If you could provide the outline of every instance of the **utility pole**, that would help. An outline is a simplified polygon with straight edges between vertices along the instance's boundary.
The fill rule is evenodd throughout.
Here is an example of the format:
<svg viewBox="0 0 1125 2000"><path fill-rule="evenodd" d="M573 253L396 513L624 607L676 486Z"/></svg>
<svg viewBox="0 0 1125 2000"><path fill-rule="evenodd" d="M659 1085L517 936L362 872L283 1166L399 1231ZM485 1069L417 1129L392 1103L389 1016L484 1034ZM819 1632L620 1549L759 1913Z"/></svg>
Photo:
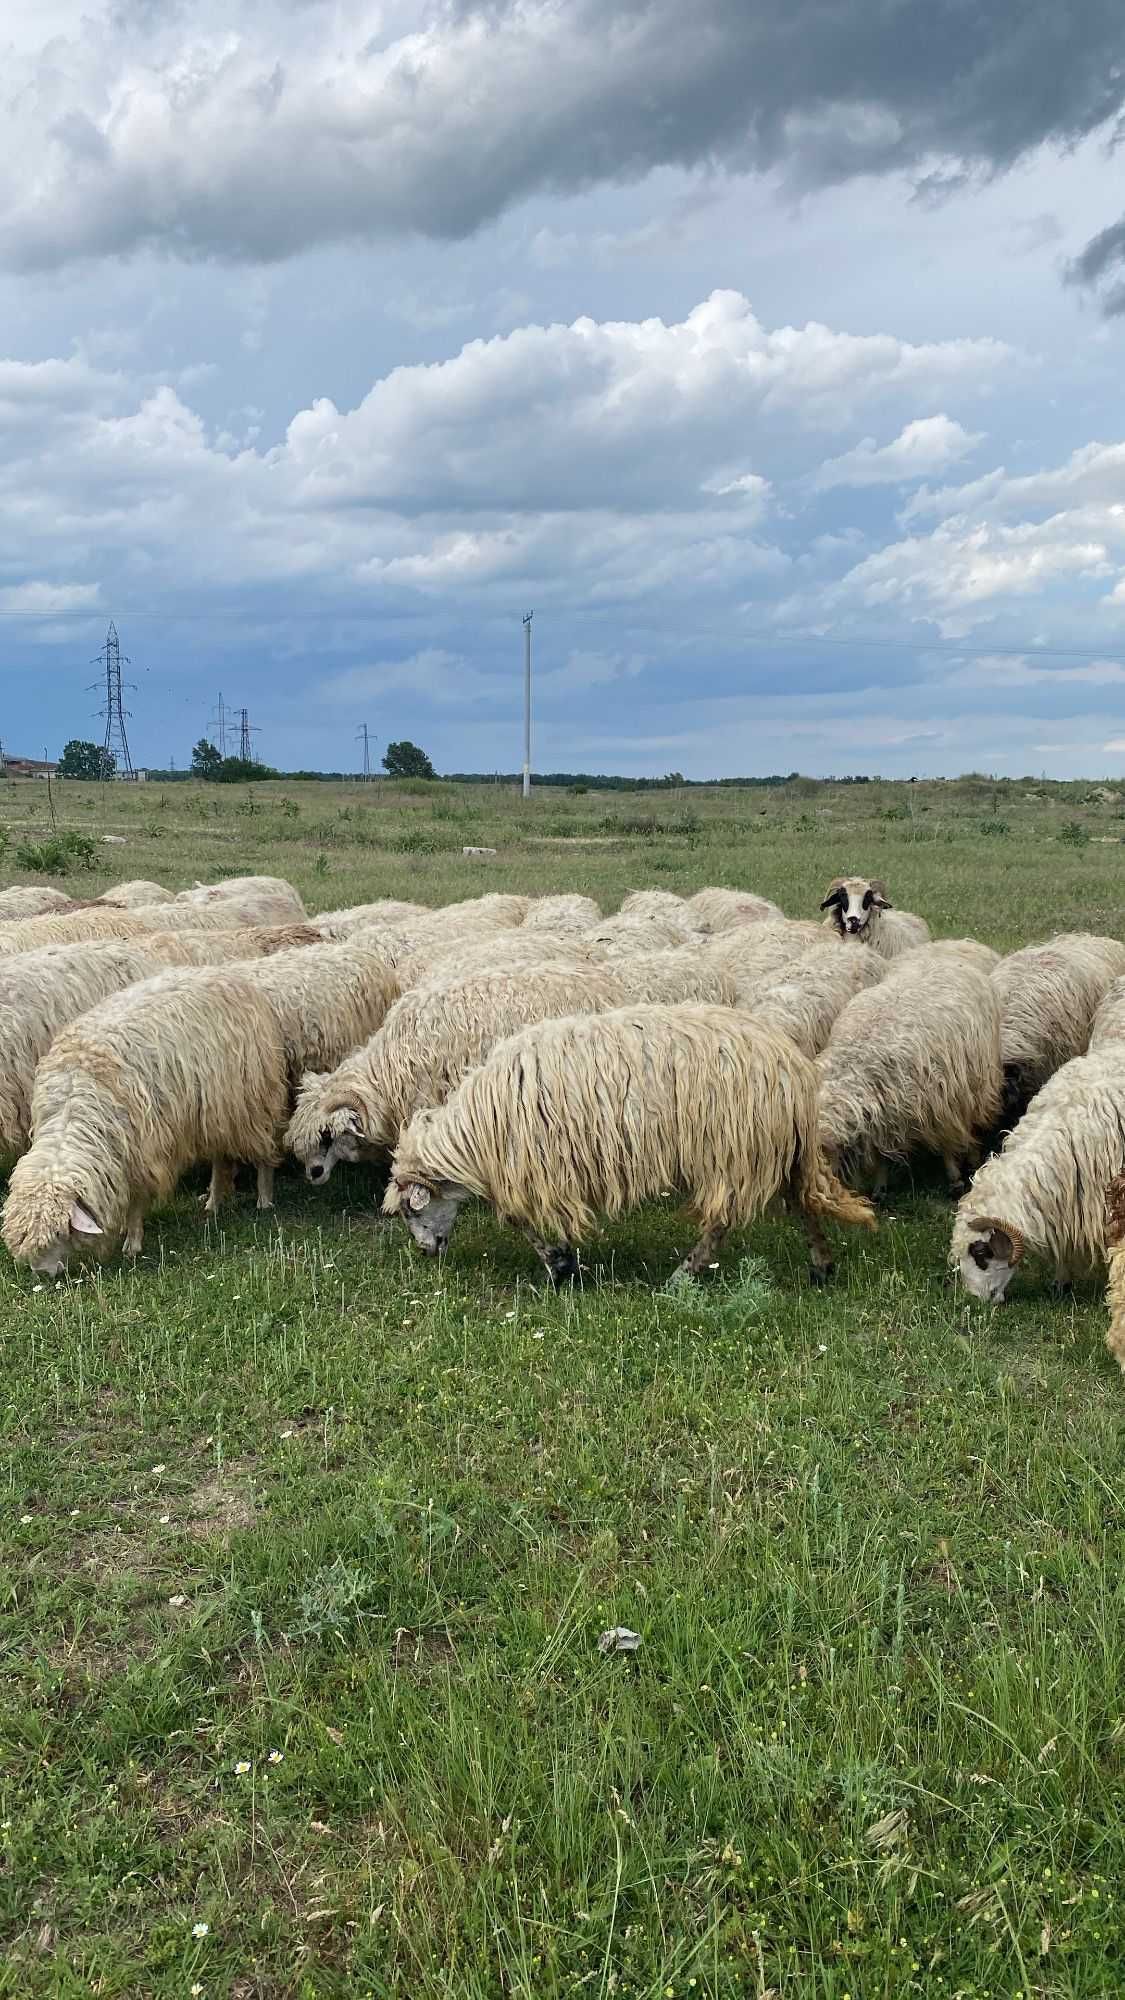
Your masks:
<svg viewBox="0 0 1125 2000"><path fill-rule="evenodd" d="M362 740L363 746L363 782L369 782L371 778L369 738L368 725L364 721L357 732L356 740Z"/></svg>
<svg viewBox="0 0 1125 2000"><path fill-rule="evenodd" d="M531 631L533 612L529 611L523 615L524 643L524 751L522 793L524 800L530 797L531 743L531 672L532 652Z"/></svg>
<svg viewBox="0 0 1125 2000"><path fill-rule="evenodd" d="M256 726L250 725L248 717L248 708L244 706L239 710L240 720L240 737L239 758L244 761L251 761L253 757L253 751L251 741L251 733L257 733Z"/></svg>
<svg viewBox="0 0 1125 2000"><path fill-rule="evenodd" d="M127 657L122 654L115 625L111 620L105 643L93 662L105 668L105 705L98 713L104 716L106 724L102 750L114 757L117 772L130 780L135 778L126 731L127 711L123 708L122 685L133 688L136 684L122 682L122 663L129 664ZM92 685L99 688L100 682Z"/></svg>
<svg viewBox="0 0 1125 2000"><path fill-rule="evenodd" d="M217 713L217 725L218 747L221 757L225 758L227 754L226 739L226 712L222 693L220 689L218 696Z"/></svg>
<svg viewBox="0 0 1125 2000"><path fill-rule="evenodd" d="M7 768L5 755L2 742L0 740L0 777L7 777Z"/></svg>

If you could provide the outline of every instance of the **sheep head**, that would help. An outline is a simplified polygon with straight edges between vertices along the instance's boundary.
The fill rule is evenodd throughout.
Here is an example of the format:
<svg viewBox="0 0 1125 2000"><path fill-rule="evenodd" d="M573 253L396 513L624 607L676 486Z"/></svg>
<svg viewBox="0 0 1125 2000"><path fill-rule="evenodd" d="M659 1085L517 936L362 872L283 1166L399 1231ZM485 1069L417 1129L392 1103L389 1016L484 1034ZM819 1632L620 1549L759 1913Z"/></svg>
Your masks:
<svg viewBox="0 0 1125 2000"><path fill-rule="evenodd" d="M29 1266L39 1277L58 1277L64 1273L86 1249L104 1256L111 1249L116 1232L106 1228L74 1190L57 1183L40 1183L25 1169L26 1155L14 1170L4 1213L4 1239L15 1262Z"/></svg>
<svg viewBox="0 0 1125 2000"><path fill-rule="evenodd" d="M418 1247L427 1255L436 1256L446 1249L455 1225L460 1207L468 1197L470 1191L450 1181L443 1181L434 1186L396 1174L388 1187L383 1204L383 1213L400 1215Z"/></svg>
<svg viewBox="0 0 1125 2000"><path fill-rule="evenodd" d="M957 1255L961 1280L972 1296L991 1304L1003 1303L1014 1271L1024 1253L1025 1245L1019 1233L1009 1224L988 1217L970 1217L959 1237Z"/></svg>
<svg viewBox="0 0 1125 2000"><path fill-rule="evenodd" d="M836 878L830 885L820 906L823 911L831 911L833 924L841 936L868 940L872 923L880 912L892 907L882 880L861 878Z"/></svg>

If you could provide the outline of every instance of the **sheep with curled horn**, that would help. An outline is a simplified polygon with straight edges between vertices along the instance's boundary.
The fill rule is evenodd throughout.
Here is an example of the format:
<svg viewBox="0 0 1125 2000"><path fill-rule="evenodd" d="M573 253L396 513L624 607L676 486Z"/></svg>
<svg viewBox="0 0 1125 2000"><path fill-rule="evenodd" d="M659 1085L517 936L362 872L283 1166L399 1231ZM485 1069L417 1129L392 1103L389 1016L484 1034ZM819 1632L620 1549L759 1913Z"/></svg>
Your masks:
<svg viewBox="0 0 1125 2000"><path fill-rule="evenodd" d="M439 1109L417 1113L398 1143L383 1212L401 1215L420 1248L432 1255L446 1248L460 1205L475 1195L528 1234L553 1283L577 1276L577 1247L598 1216L617 1217L670 1188L684 1194L700 1235L676 1273L686 1281L713 1263L728 1229L747 1226L780 1194L805 1225L816 1282L832 1270L824 1220L875 1227L871 1205L844 1188L828 1170L819 1147L815 1073L790 1042L736 1011L702 1006L652 1006L544 1021L501 1042Z"/></svg>
<svg viewBox="0 0 1125 2000"><path fill-rule="evenodd" d="M829 912L824 923L846 942L865 944L887 959L893 959L930 940L930 930L924 919L911 912L892 907L885 885L880 879L854 878L834 878L821 903L821 910Z"/></svg>

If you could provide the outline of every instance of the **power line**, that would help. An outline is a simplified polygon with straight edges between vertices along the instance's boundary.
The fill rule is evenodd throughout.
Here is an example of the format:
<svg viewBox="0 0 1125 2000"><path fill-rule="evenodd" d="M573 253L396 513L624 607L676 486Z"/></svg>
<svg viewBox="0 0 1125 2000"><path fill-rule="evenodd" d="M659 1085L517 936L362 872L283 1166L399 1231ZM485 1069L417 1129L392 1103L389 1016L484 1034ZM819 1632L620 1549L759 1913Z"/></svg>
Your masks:
<svg viewBox="0 0 1125 2000"><path fill-rule="evenodd" d="M364 722L357 731L356 740L362 740L363 746L363 782L369 782L371 777L368 724Z"/></svg>

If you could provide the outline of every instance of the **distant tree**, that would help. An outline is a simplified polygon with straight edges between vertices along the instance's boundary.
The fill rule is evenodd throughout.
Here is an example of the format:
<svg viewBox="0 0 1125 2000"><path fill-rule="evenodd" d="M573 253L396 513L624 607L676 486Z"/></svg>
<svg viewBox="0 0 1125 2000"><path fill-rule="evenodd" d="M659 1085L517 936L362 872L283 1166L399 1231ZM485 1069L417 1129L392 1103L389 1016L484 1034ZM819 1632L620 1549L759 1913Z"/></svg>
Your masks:
<svg viewBox="0 0 1125 2000"><path fill-rule="evenodd" d="M433 765L424 751L409 740L389 743L382 761L386 773L392 778L417 778L432 779L435 775Z"/></svg>
<svg viewBox="0 0 1125 2000"><path fill-rule="evenodd" d="M275 779L280 775L277 771L257 760L228 757L221 760L214 775L219 783L251 783Z"/></svg>
<svg viewBox="0 0 1125 2000"><path fill-rule="evenodd" d="M116 768L115 756L102 746L90 741L71 739L66 745L57 768L57 774L60 778L96 781L112 778Z"/></svg>
<svg viewBox="0 0 1125 2000"><path fill-rule="evenodd" d="M218 777L223 760L217 747L207 739L200 739L192 751L191 768L193 776L212 781Z"/></svg>

